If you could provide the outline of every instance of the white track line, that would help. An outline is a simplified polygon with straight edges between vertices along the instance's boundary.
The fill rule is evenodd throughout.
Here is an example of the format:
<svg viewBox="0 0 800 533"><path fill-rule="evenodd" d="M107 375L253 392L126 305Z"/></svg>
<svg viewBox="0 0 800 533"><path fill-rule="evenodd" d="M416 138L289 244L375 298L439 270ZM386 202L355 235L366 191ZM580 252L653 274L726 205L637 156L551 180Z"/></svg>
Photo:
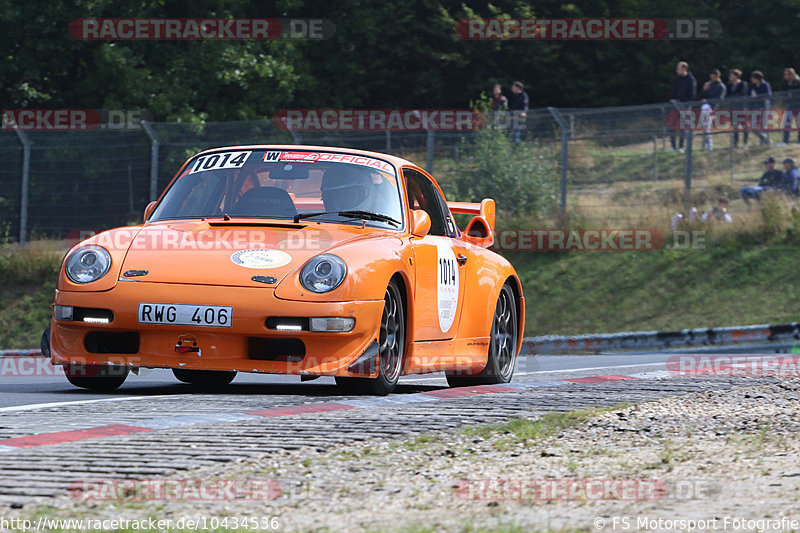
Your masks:
<svg viewBox="0 0 800 533"><path fill-rule="evenodd" d="M54 407L59 407L73 405L78 405L105 402L124 401L175 397L177 395L155 395L151 396L140 396L113 398L109 398L85 400L81 400L24 405L4 407L0 408L0 412L5 412L26 411Z"/></svg>
<svg viewBox="0 0 800 533"><path fill-rule="evenodd" d="M646 363L625 365L621 365L598 367L591 367L556 370L545 370L525 372L515 372L514 377L518 376L548 373L569 373L585 371L602 370L608 369L641 367L652 366L662 366L666 365L666 362L662 362L658 363ZM411 381L435 380L446 379L443 377L423 377L415 378L411 376L406 376Z"/></svg>
<svg viewBox="0 0 800 533"><path fill-rule="evenodd" d="M135 396L130 397L110 398L45 403L5 407L0 408L0 413L7 412L27 411L46 408L107 402L165 398L173 398L178 395L171 395ZM598 367L587 367L574 369L552 370L545 370L526 372L518 372L513 375L516 376L553 373L572 373L577 372L610 369L655 366L665 366L666 362L660 363L648 363ZM406 376L403 382L410 382L436 380L444 380L444 376L438 377L416 377Z"/></svg>

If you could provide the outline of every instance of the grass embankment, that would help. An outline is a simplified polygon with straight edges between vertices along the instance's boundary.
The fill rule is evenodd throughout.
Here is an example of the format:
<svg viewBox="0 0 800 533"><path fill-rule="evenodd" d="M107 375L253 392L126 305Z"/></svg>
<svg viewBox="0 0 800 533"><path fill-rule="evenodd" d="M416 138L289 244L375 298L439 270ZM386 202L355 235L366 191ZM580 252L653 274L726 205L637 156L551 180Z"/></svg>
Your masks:
<svg viewBox="0 0 800 533"><path fill-rule="evenodd" d="M730 171L731 157L725 136L718 136L714 153L695 152L695 180L686 205L682 180L683 154L658 152L659 181L653 180L652 144L645 143L611 147L588 142L572 144L570 182L566 217L555 212L544 218L505 217L499 204L497 228L528 229L561 228L653 229L661 231L670 239L670 216L690 205L703 212L715 204L718 194L729 194L734 225L689 228L706 232L704 249L679 250L596 252L518 252L506 254L523 280L527 306L526 335L569 334L631 330L674 329L800 320L800 283L797 279L800 238L800 204L780 195L766 196L762 202L747 207L736 195L739 188L758 179L765 155L800 158L795 144L784 148L753 146L748 150L735 150L732 160L738 176L733 180ZM67 247L60 241L38 241L22 252L9 244L0 245L0 349L39 347L40 335L50 320L52 294L61 258ZM459 201L457 181L462 178L457 160L444 154L436 160L435 174L450 198ZM515 153L523 157L541 157L545 150L533 145ZM405 154L410 160L424 161L424 154ZM469 217L461 217L458 223L463 227Z"/></svg>
<svg viewBox="0 0 800 533"><path fill-rule="evenodd" d="M798 278L798 243L783 240L761 245L745 246L735 241L703 250L667 250L643 252L614 252L530 253L518 252L509 255L524 284L526 303L526 335L675 329L761 323L778 323L800 320L800 282Z"/></svg>
<svg viewBox="0 0 800 533"><path fill-rule="evenodd" d="M569 334L631 330L671 329L792 321L800 321L800 281L798 277L798 242L789 236L760 244L747 244L737 239L712 242L699 250L678 250L599 252L516 252L507 255L514 264L524 284L526 303L526 335ZM62 252L37 250L0 253L0 349L38 347L42 330L49 324L53 291Z"/></svg>
<svg viewBox="0 0 800 533"><path fill-rule="evenodd" d="M56 250L50 245L38 245L22 251L9 247L5 249L0 248L0 349L20 349L35 348L39 346L42 332L50 322L52 300L58 271L64 252Z"/></svg>

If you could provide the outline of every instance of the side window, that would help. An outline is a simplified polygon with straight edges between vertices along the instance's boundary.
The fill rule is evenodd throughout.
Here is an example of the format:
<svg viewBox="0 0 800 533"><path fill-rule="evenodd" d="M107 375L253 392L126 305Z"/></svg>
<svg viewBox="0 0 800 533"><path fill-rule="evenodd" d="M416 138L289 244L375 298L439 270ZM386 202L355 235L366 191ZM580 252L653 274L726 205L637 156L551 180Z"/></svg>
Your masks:
<svg viewBox="0 0 800 533"><path fill-rule="evenodd" d="M455 227L449 216L446 215L447 211L443 208L446 204L440 193L428 178L424 175L411 169L403 169L403 174L406 180L408 201L411 209L421 209L429 214L431 221L431 228L429 234L433 235L455 237Z"/></svg>

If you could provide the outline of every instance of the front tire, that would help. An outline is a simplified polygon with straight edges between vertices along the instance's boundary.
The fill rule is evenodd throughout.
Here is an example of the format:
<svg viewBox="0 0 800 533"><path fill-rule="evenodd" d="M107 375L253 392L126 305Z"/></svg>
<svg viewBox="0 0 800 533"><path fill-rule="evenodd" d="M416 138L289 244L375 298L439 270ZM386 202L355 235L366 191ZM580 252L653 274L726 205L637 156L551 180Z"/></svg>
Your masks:
<svg viewBox="0 0 800 533"><path fill-rule="evenodd" d="M73 385L77 387L100 392L109 392L115 390L123 384L129 373L129 369L127 366L113 365L65 364L64 369L65 375L68 381Z"/></svg>
<svg viewBox="0 0 800 533"><path fill-rule="evenodd" d="M513 291L509 285L505 284L500 291L492 323L487 364L482 372L474 376L460 376L449 373L445 374L450 387L459 387L492 384L508 383L512 380L516 358L516 350L518 338L518 325L516 304Z"/></svg>
<svg viewBox="0 0 800 533"><path fill-rule="evenodd" d="M384 301L384 308L381 319L379 339L378 374L377 378L363 378L335 377L337 385L349 392L361 393L384 396L393 391L401 375L405 348L405 318L403 301L400 286L396 281L392 280L386 290Z"/></svg>
<svg viewBox="0 0 800 533"><path fill-rule="evenodd" d="M222 387L228 385L237 375L236 371L188 370L188 369L172 369L174 376L180 381L186 383L203 387Z"/></svg>

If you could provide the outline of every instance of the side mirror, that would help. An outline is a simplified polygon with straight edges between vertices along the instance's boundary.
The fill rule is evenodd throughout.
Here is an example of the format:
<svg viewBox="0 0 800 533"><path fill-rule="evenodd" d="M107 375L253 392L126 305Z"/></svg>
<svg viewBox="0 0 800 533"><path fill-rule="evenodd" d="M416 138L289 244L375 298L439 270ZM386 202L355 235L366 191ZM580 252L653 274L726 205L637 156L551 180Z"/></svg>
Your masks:
<svg viewBox="0 0 800 533"><path fill-rule="evenodd" d="M423 210L412 210L412 216L410 233L415 236L419 237L423 237L429 233L431 225L431 220L429 215Z"/></svg>
<svg viewBox="0 0 800 533"><path fill-rule="evenodd" d="M153 201L148 204L145 209L144 212L143 222L145 222L145 224L152 213L155 207L157 202Z"/></svg>
<svg viewBox="0 0 800 533"><path fill-rule="evenodd" d="M462 235L463 240L467 242L481 247L488 248L492 246L494 242L494 232L489 223L481 214L471 219Z"/></svg>

